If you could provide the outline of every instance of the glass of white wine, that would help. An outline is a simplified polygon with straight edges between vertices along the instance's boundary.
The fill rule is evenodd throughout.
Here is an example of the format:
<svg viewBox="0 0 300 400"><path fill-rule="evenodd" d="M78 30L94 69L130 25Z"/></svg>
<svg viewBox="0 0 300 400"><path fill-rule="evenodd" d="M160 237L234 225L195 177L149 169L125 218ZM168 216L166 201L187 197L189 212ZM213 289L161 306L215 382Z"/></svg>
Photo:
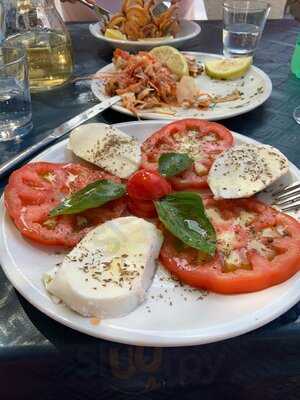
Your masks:
<svg viewBox="0 0 300 400"><path fill-rule="evenodd" d="M54 88L67 82L72 75L73 69L73 62L70 36L63 21L55 8L53 0L10 0L6 13L6 38L4 42L6 46L21 46L26 47L29 70L29 76L30 88L32 92L47 90Z"/></svg>

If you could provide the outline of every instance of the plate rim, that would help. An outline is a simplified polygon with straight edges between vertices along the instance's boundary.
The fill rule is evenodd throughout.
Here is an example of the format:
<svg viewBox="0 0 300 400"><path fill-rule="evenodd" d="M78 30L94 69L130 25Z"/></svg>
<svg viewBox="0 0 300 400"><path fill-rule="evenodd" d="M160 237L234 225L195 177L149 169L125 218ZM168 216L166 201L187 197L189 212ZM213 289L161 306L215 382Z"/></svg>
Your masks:
<svg viewBox="0 0 300 400"><path fill-rule="evenodd" d="M5 217L6 213L2 194L0 205L0 263L4 273L13 286L26 300L43 313L58 322L68 327L80 332L97 338L130 345L153 347L175 347L201 345L215 342L235 337L254 330L272 321L292 307L300 300L300 272L296 274L286 282L294 280L294 285L285 292L280 298L275 299L272 303L268 303L253 314L250 320L247 316L241 318L234 323L235 329L232 328L232 323L226 323L219 325L219 330L213 334L209 333L210 329L214 330L214 328L200 329L201 333L198 328L191 330L188 335L170 335L171 331L159 332L153 330L149 331L138 329L131 329L113 326L108 325L104 327L100 324L100 330L95 329L92 325L87 324L83 326L76 323L63 315L55 308L58 306L49 299L50 307L44 306L44 301L38 302L38 298L45 298L35 287L36 293L32 296L27 293L29 286L32 291L33 284L21 274L15 266L14 260L10 259L10 254L5 245L7 237L3 234L6 226ZM66 139L51 146L29 161L30 162L41 160L55 149L65 147L67 140ZM149 125L154 124L161 124L165 125L169 121L161 120L153 121L135 121L113 124L120 129L125 126L145 124ZM239 133L232 131L235 138L243 140L249 143L262 143ZM289 161L290 167L292 172L300 177L300 171L294 164ZM220 326L225 326L226 330L220 329ZM282 298L287 298L283 303ZM90 318L86 318L87 323Z"/></svg>
<svg viewBox="0 0 300 400"><path fill-rule="evenodd" d="M265 89L264 94L259 102L253 106L251 103L243 109L240 108L230 114L224 116L210 117L203 116L202 119L206 119L210 121L218 121L236 117L237 116L245 114L259 107L267 101L270 97L273 89L273 85L270 77L263 70L256 66L252 65L251 66L257 74L261 76L265 83ZM158 120L173 121L179 118L175 116L164 115L158 113L144 112L136 114L142 119L147 120ZM205 52L185 51L181 52L192 56L211 56L220 59L225 57L221 54L209 53ZM130 111L118 104L114 104L111 108L116 111L122 114L135 117L137 116L134 113ZM104 96L98 96L97 83L96 79L91 81L90 87L93 94L99 101L104 101ZM109 63L99 69L96 73L97 74L109 67L113 66L113 63Z"/></svg>
<svg viewBox="0 0 300 400"><path fill-rule="evenodd" d="M142 41L124 40L108 38L101 34L95 34L94 29L97 26L99 26L100 22L93 23L89 24L89 30L92 35L99 40L101 40L110 44L115 45L119 44L124 46L125 45L135 47L140 47L144 46L148 47L160 45L174 44L186 41L193 38L197 36L201 33L201 25L193 21L189 20L183 20L185 19L181 20L180 19L180 23L184 23L184 24L193 26L194 31L187 35L175 38L162 40L163 41Z"/></svg>

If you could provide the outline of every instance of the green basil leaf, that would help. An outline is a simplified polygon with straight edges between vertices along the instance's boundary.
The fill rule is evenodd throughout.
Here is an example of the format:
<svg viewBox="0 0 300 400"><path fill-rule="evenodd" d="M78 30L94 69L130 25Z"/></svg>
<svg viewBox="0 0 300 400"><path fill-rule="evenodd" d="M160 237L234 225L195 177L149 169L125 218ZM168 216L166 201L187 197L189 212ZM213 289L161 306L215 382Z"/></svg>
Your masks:
<svg viewBox="0 0 300 400"><path fill-rule="evenodd" d="M125 192L125 185L112 182L108 180L99 180L87 185L87 186L64 200L61 204L52 210L49 214L52 217L60 215L73 214L79 213L88 209L92 208L99 207L112 200L117 199L123 196Z"/></svg>
<svg viewBox="0 0 300 400"><path fill-rule="evenodd" d="M165 153L160 156L159 161L159 171L161 175L168 177L174 176L184 171L190 167L193 163L193 160L187 155L189 154L177 153Z"/></svg>
<svg viewBox="0 0 300 400"><path fill-rule="evenodd" d="M214 228L206 214L201 197L196 192L179 192L165 196L162 200L154 202L160 220L171 233L187 245L210 255L214 255L216 248L216 236Z"/></svg>

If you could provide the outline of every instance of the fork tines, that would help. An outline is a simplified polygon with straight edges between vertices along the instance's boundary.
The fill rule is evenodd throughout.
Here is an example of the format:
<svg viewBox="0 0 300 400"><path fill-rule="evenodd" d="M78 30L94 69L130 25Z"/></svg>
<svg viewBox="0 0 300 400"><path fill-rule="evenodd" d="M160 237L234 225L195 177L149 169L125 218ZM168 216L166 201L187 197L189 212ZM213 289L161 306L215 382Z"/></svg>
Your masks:
<svg viewBox="0 0 300 400"><path fill-rule="evenodd" d="M295 209L300 208L300 183L296 183L285 187L279 191L273 193L273 205L277 206L283 211L291 211Z"/></svg>

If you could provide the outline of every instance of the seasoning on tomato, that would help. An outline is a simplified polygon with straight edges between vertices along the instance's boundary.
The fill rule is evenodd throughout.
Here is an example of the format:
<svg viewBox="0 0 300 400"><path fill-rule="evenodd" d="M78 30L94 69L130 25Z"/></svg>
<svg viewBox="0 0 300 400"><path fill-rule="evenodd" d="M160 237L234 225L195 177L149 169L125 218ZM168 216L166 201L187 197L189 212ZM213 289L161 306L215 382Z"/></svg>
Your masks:
<svg viewBox="0 0 300 400"><path fill-rule="evenodd" d="M193 286L225 294L244 293L258 291L283 282L292 276L300 269L300 223L288 215L279 212L273 208L254 199L232 200L217 200L209 199L206 203L206 211L217 233L217 251L215 255L211 256L189 247L179 248L177 238L168 233L160 255L163 265L181 280Z"/></svg>
<svg viewBox="0 0 300 400"><path fill-rule="evenodd" d="M176 121L165 126L156 132L145 141L142 147L142 167L148 171L157 172L159 169L159 160L161 155L167 153L182 153L187 155L194 161L192 165L181 173L168 179L174 188L180 190L186 190L197 189L207 187L207 179L208 173L216 157L226 149L233 145L233 137L230 131L220 124L198 119L183 119L185 120Z"/></svg>
<svg viewBox="0 0 300 400"><path fill-rule="evenodd" d="M126 200L122 198L112 201L100 207L93 208L71 215L61 215L50 218L49 213L66 198L79 191L91 183L103 179L120 184L120 179L99 169L93 169L77 164L59 164L42 162L28 164L12 173L4 193L5 204L9 214L20 232L25 236L40 243L50 245L60 245L71 247L77 244L87 232L97 225L111 219L119 217L126 208Z"/></svg>
<svg viewBox="0 0 300 400"><path fill-rule="evenodd" d="M172 191L172 187L168 181L157 173L144 170L139 170L130 177L127 183L127 192L129 197L136 200L157 200L162 197L168 194Z"/></svg>

